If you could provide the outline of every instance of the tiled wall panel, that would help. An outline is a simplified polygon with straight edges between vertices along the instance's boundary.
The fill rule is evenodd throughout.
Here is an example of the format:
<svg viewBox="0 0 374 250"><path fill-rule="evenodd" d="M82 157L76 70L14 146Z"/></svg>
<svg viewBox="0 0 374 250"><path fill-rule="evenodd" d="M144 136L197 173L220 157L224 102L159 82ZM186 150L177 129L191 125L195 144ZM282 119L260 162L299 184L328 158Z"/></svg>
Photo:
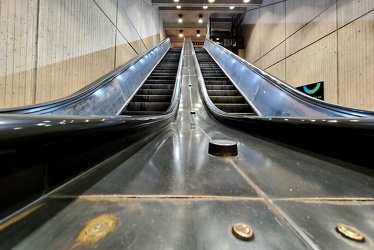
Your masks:
<svg viewBox="0 0 374 250"><path fill-rule="evenodd" d="M39 19L38 48L38 60L36 102L38 103L64 97L82 88L106 73L114 69L114 64L115 28L104 14L93 1L89 0L73 1L55 0L53 1L41 1L39 11L40 15Z"/></svg>
<svg viewBox="0 0 374 250"><path fill-rule="evenodd" d="M302 29L301 29L296 32L286 40L287 45L287 49L286 54L287 56L291 55L296 52L305 48L316 41L330 34L336 30L336 5L332 5L325 10L321 10L321 14L316 17L305 24Z"/></svg>
<svg viewBox="0 0 374 250"><path fill-rule="evenodd" d="M246 48L244 51L244 58L251 62L254 62L260 58L260 34L259 36L260 26L258 25L259 21L259 16L260 12L258 8L257 10L251 11L251 15L246 15L242 25L241 26L240 32L241 34L245 34L244 39L244 44L246 44Z"/></svg>
<svg viewBox="0 0 374 250"><path fill-rule="evenodd" d="M30 105L34 103L35 95L35 86L36 82L35 75L36 62L37 24L37 14L38 0L0 0L0 90L0 107L6 107Z"/></svg>
<svg viewBox="0 0 374 250"><path fill-rule="evenodd" d="M260 57L268 53L285 40L285 2L282 3L270 5L260 9L259 24L260 25L259 30L259 38L261 44L259 49L260 53Z"/></svg>
<svg viewBox="0 0 374 250"><path fill-rule="evenodd" d="M152 7L150 0L0 0L0 51L3 56L0 59L0 108L12 107L35 104L65 97L77 91L106 73L159 43L164 37L162 25L158 10ZM144 13L148 17L146 26L143 19Z"/></svg>
<svg viewBox="0 0 374 250"><path fill-rule="evenodd" d="M324 88L325 96L325 100L332 103L337 103L337 76L335 72L337 71L337 45L336 47L337 35L335 32L313 44L287 58L286 61L286 82L292 86L296 87L320 81L324 81L325 89Z"/></svg>
<svg viewBox="0 0 374 250"><path fill-rule="evenodd" d="M264 0L263 5L260 9L249 11L245 14L241 30L245 38L245 51L241 51L241 55L247 60L260 67L289 84L295 87L319 81L325 81L325 101L340 105L369 110L374 110L374 74L374 16L374 0L294 0L282 1ZM284 48L286 53L281 54Z"/></svg>
<svg viewBox="0 0 374 250"><path fill-rule="evenodd" d="M286 23L287 21L286 30L286 37L290 37L296 32L301 29L304 28L302 27L320 15L326 10L329 10L331 6L333 6L336 2L336 0L288 0L286 3ZM321 20L321 17L318 18Z"/></svg>
<svg viewBox="0 0 374 250"><path fill-rule="evenodd" d="M374 25L374 11L373 11L338 30L338 41L339 45L338 50L338 58L339 66L338 70L339 86L339 102L349 106L365 109L370 108L374 111Z"/></svg>

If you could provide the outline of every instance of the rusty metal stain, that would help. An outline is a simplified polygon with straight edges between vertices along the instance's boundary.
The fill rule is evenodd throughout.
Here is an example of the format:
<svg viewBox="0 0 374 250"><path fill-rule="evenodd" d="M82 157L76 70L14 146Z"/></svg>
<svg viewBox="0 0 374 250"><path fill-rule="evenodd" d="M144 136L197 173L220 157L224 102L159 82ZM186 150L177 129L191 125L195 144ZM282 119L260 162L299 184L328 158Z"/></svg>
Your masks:
<svg viewBox="0 0 374 250"><path fill-rule="evenodd" d="M210 200L233 201L241 201L239 200L248 201L260 201L264 199L260 197L239 197L225 196L203 195L134 195L112 194L101 194L99 195L57 195L51 196L48 198L57 199L72 199L76 200L78 199L85 200L93 202L120 202L128 200L135 200L139 199L140 200L144 199L151 200L162 200L166 199L175 200L191 199L200 200Z"/></svg>
<svg viewBox="0 0 374 250"><path fill-rule="evenodd" d="M117 222L117 217L113 215L109 214L103 214L87 222L85 227L82 229L77 238L77 245L91 245L97 242L103 238L109 233L114 230L115 227Z"/></svg>
<svg viewBox="0 0 374 250"><path fill-rule="evenodd" d="M0 225L0 231L1 231L11 225L21 220L38 209L42 206L45 205L43 204L45 203L41 204L29 209L17 216L16 216L3 224Z"/></svg>

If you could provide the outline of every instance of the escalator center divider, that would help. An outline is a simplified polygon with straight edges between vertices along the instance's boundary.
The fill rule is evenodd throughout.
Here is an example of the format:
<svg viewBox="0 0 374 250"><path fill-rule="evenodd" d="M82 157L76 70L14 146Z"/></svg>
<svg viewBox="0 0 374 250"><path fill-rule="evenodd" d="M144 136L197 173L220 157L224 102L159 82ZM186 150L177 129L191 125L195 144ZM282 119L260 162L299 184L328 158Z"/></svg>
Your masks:
<svg viewBox="0 0 374 250"><path fill-rule="evenodd" d="M195 49L196 54L206 87L209 96L212 101L217 108L227 113L234 114L252 115L256 115L256 113L226 75L208 53L205 49Z"/></svg>
<svg viewBox="0 0 374 250"><path fill-rule="evenodd" d="M156 67L129 103L121 113L121 115L149 115L162 114L170 107L176 80L179 62L181 53L181 49L175 48L171 48Z"/></svg>

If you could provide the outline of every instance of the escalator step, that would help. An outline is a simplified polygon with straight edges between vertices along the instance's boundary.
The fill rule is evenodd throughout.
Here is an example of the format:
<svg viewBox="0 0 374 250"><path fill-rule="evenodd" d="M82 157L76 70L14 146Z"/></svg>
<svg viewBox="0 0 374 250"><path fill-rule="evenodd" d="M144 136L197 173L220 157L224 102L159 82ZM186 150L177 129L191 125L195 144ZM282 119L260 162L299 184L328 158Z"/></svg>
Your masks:
<svg viewBox="0 0 374 250"><path fill-rule="evenodd" d="M240 104L246 103L246 102L243 96L239 95L240 96L210 96L210 98L215 105L218 104L233 104L231 103Z"/></svg>
<svg viewBox="0 0 374 250"><path fill-rule="evenodd" d="M137 95L172 95L174 90L172 89L145 89L141 88L138 92Z"/></svg>
<svg viewBox="0 0 374 250"><path fill-rule="evenodd" d="M170 102L172 97L172 95L137 95L139 94L135 95L133 99L131 100L134 102Z"/></svg>
<svg viewBox="0 0 374 250"><path fill-rule="evenodd" d="M254 113L253 109L247 104L215 104L215 106L225 112L230 113Z"/></svg>
<svg viewBox="0 0 374 250"><path fill-rule="evenodd" d="M237 103L239 104L246 103L246 102L243 96L239 95L240 96L210 96L210 98L212 101L212 102L216 104L221 103Z"/></svg>
<svg viewBox="0 0 374 250"><path fill-rule="evenodd" d="M166 71L153 71L151 75L152 76L165 76L176 75L177 71L173 71L170 70Z"/></svg>
<svg viewBox="0 0 374 250"><path fill-rule="evenodd" d="M206 85L207 90L236 90L235 86L233 85Z"/></svg>
<svg viewBox="0 0 374 250"><path fill-rule="evenodd" d="M158 79L147 79L145 83L146 84L173 84L174 86L175 82L175 78L174 80L168 80L160 78Z"/></svg>
<svg viewBox="0 0 374 250"><path fill-rule="evenodd" d="M163 111L134 111L124 110L126 111L122 111L120 115L153 115L162 114L165 112Z"/></svg>
<svg viewBox="0 0 374 250"><path fill-rule="evenodd" d="M207 90L209 96L225 96L240 95L240 92L237 90Z"/></svg>
<svg viewBox="0 0 374 250"><path fill-rule="evenodd" d="M152 75L154 74L150 75L147 79L147 81L154 80L172 81L173 79L175 82L176 77L175 75L170 76L170 74L164 76Z"/></svg>
<svg viewBox="0 0 374 250"><path fill-rule="evenodd" d="M204 78L207 77L217 78L218 77L222 78L223 77L227 78L227 76L222 72L202 72L202 74Z"/></svg>
<svg viewBox="0 0 374 250"><path fill-rule="evenodd" d="M156 84L154 83L150 83L146 82L141 88L142 89L174 89L174 84L164 84L160 83Z"/></svg>
<svg viewBox="0 0 374 250"><path fill-rule="evenodd" d="M216 82L223 81L228 81L230 82L230 84L232 84L231 81L230 81L229 80L228 77L224 76L220 77L204 77L204 81L207 82L214 82L218 81Z"/></svg>
<svg viewBox="0 0 374 250"><path fill-rule="evenodd" d="M170 105L170 102L130 102L128 106L127 107L127 111L166 111Z"/></svg>
<svg viewBox="0 0 374 250"><path fill-rule="evenodd" d="M207 80L205 82L206 86L213 85L230 85L235 86L233 85L232 84L228 79L226 80L222 80L218 81L217 79L217 81Z"/></svg>

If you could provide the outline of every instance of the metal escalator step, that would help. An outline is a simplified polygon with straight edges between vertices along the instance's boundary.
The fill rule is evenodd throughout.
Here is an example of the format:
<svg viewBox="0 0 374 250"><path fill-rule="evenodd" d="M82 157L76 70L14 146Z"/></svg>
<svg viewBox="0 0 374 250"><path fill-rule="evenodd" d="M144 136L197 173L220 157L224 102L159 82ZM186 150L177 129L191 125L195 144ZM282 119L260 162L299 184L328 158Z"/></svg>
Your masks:
<svg viewBox="0 0 374 250"><path fill-rule="evenodd" d="M174 90L172 89L145 89L141 88L137 93L139 95L172 95Z"/></svg>
<svg viewBox="0 0 374 250"><path fill-rule="evenodd" d="M204 78L204 81L207 86L210 85L230 85L234 86L228 79L224 80L210 80L212 79L206 80Z"/></svg>
<svg viewBox="0 0 374 250"><path fill-rule="evenodd" d="M239 95L240 96L210 96L210 98L214 104L229 104L233 103L238 104L246 103L246 102L243 96Z"/></svg>
<svg viewBox="0 0 374 250"><path fill-rule="evenodd" d="M126 111L165 111L169 108L170 104L170 102L130 102L128 106L127 107Z"/></svg>
<svg viewBox="0 0 374 250"><path fill-rule="evenodd" d="M250 105L246 104L215 104L215 106L225 112L230 113L254 113L254 111L251 107Z"/></svg>
<svg viewBox="0 0 374 250"><path fill-rule="evenodd" d="M213 78L222 77L226 77L227 79L227 76L222 72L202 72L203 77L206 78L210 77Z"/></svg>
<svg viewBox="0 0 374 250"><path fill-rule="evenodd" d="M177 71L178 70L171 70L169 69L165 70L167 69L163 70L157 70L155 69L152 73L151 75L165 75L169 74L169 75L173 74L171 75L176 75Z"/></svg>
<svg viewBox="0 0 374 250"><path fill-rule="evenodd" d="M215 64L199 64L200 69L203 70L217 69L217 70L221 68L217 65Z"/></svg>
<svg viewBox="0 0 374 250"><path fill-rule="evenodd" d="M166 81L174 80L175 82L176 76L177 75L169 75L171 74L163 76L153 75L152 74L146 79L149 80L168 80Z"/></svg>
<svg viewBox="0 0 374 250"><path fill-rule="evenodd" d="M229 81L229 78L226 76L219 76L217 77L203 77L205 82L216 81Z"/></svg>
<svg viewBox="0 0 374 250"><path fill-rule="evenodd" d="M240 92L237 90L207 90L209 96L225 96L240 95Z"/></svg>
<svg viewBox="0 0 374 250"><path fill-rule="evenodd" d="M236 90L235 86L231 84L232 85L206 85L206 89L209 90Z"/></svg>
<svg viewBox="0 0 374 250"><path fill-rule="evenodd" d="M132 102L170 102L172 97L172 95L138 95L138 94L133 97Z"/></svg>
<svg viewBox="0 0 374 250"><path fill-rule="evenodd" d="M177 70L178 68L178 64L165 63L161 63L157 66L156 66L155 70Z"/></svg>
<svg viewBox="0 0 374 250"><path fill-rule="evenodd" d="M168 79L170 80L160 78L158 79L150 79L148 78L145 83L146 84L173 84L174 86L175 82L175 78L174 80L172 79L173 80Z"/></svg>
<svg viewBox="0 0 374 250"><path fill-rule="evenodd" d="M172 63L170 62L166 63L160 62L160 64L156 66L155 70L156 69L176 69L178 68L178 64L176 63Z"/></svg>
<svg viewBox="0 0 374 250"><path fill-rule="evenodd" d="M170 84L154 83L150 83L146 82L146 83L142 85L141 89L174 89L174 84Z"/></svg>
<svg viewBox="0 0 374 250"><path fill-rule="evenodd" d="M120 115L158 115L163 113L166 111L133 111L125 110L120 113Z"/></svg>

